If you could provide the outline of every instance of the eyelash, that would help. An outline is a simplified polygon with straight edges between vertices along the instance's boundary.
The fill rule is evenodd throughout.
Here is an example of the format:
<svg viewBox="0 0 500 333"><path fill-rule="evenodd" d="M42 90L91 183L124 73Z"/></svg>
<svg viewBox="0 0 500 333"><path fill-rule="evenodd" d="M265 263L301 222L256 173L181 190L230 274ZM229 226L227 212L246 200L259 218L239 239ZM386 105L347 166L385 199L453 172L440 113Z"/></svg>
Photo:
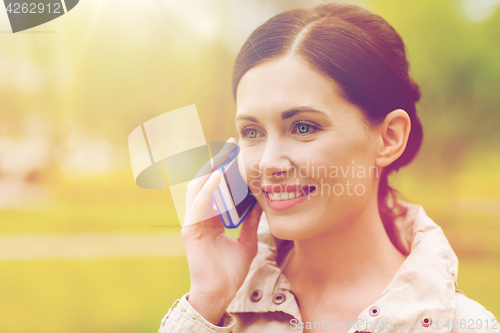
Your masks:
<svg viewBox="0 0 500 333"><path fill-rule="evenodd" d="M297 121L292 125L293 129L292 133L295 132L300 125L306 125L310 127L312 131L304 134L298 134L301 136L307 136L312 134L319 130L319 127L312 124L308 122L302 121ZM255 129L250 127L246 127L241 130L240 135L244 138L248 138L248 133L248 131L253 130L259 132ZM254 138L249 138L250 139L256 139Z"/></svg>
<svg viewBox="0 0 500 333"><path fill-rule="evenodd" d="M298 127L298 126L302 125L306 125L310 127L311 129L311 131L307 133L303 134L299 134L299 135L304 136L310 135L316 132L319 128L319 127L312 124L308 122L302 121L298 121L293 124L294 131L296 131Z"/></svg>

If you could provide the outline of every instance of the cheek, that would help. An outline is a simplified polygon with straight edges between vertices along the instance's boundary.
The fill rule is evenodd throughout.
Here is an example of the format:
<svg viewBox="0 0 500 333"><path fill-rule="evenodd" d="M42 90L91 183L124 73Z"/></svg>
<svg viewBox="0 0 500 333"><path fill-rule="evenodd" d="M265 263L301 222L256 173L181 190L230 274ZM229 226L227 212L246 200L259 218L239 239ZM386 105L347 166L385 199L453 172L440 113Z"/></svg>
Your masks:
<svg viewBox="0 0 500 333"><path fill-rule="evenodd" d="M305 177L306 173L308 178L318 185L320 190L317 195L340 197L356 197L368 195L371 191L374 179L378 177L379 171L374 164L374 157L373 148L368 139L362 136L356 137L352 135L349 137L345 136L346 139L339 138L331 138L315 145L309 145L307 151L301 152L300 159L297 164L301 166L300 173L301 177Z"/></svg>
<svg viewBox="0 0 500 333"><path fill-rule="evenodd" d="M245 181L250 187L250 182L254 182L260 178L258 165L258 161L250 154L246 153L244 158L241 151L237 158L240 174Z"/></svg>

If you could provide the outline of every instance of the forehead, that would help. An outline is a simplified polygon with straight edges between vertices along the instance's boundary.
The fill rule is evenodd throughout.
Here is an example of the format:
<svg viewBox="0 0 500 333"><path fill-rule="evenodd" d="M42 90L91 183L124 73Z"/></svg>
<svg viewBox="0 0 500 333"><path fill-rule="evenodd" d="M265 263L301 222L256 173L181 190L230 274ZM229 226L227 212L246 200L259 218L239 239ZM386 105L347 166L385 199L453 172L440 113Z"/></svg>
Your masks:
<svg viewBox="0 0 500 333"><path fill-rule="evenodd" d="M237 114L260 113L264 111L280 111L302 106L325 110L330 110L333 105L339 106L347 103L341 96L339 86L332 80L327 78L310 68L305 62L294 56L288 56L267 61L249 70L241 79L237 91Z"/></svg>

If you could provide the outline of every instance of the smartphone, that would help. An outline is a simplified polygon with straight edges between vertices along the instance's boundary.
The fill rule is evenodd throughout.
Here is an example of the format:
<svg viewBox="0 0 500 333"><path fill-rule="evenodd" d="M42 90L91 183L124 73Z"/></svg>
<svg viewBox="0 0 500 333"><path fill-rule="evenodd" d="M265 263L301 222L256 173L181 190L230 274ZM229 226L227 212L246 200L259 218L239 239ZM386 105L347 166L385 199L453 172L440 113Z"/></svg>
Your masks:
<svg viewBox="0 0 500 333"><path fill-rule="evenodd" d="M222 173L221 182L217 189L212 193L212 197L219 215L221 218L224 226L229 229L236 228L241 224L255 204L257 202L253 194L245 181L240 175L237 156L239 151L239 141L236 148L230 153L227 161L217 168Z"/></svg>

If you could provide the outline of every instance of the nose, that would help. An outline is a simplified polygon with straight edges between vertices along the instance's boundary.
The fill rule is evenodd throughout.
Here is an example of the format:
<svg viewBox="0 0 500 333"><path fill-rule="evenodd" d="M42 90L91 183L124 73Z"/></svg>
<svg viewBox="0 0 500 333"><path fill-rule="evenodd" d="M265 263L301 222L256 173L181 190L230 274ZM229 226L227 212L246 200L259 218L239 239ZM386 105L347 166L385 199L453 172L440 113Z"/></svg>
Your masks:
<svg viewBox="0 0 500 333"><path fill-rule="evenodd" d="M267 139L263 154L260 161L259 165L259 169L261 174L264 178L268 178L279 177L285 178L287 173L289 173L293 168L291 161L286 151L285 146L281 140L277 140Z"/></svg>

